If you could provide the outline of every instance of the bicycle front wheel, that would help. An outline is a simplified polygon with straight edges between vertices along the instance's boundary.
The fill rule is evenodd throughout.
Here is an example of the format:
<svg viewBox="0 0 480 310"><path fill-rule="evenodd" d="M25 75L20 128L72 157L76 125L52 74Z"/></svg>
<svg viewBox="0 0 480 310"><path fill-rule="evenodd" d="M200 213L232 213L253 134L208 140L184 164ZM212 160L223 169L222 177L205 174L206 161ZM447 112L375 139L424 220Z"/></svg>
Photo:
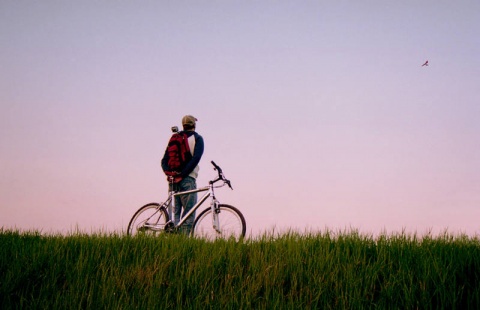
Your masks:
<svg viewBox="0 0 480 310"><path fill-rule="evenodd" d="M227 239L232 238L239 239L245 236L246 228L246 223L243 215L238 209L232 206L224 204L218 204L218 213L214 214L213 215L211 207L205 210L195 219L193 230L193 236L199 237L213 240L219 238ZM215 217L219 217L217 222Z"/></svg>
<svg viewBox="0 0 480 310"><path fill-rule="evenodd" d="M156 235L164 232L166 223L169 221L169 216L167 211L164 207L157 203L150 203L140 208L133 216L129 223L127 231L127 235L133 236L139 234L152 235Z"/></svg>

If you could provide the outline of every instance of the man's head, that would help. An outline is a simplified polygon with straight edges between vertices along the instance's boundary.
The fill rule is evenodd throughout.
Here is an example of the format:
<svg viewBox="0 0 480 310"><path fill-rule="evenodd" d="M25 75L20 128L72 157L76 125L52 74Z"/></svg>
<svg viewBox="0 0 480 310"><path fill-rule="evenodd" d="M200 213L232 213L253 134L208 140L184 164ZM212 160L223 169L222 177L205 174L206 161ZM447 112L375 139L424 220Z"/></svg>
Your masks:
<svg viewBox="0 0 480 310"><path fill-rule="evenodd" d="M196 126L196 122L197 120L194 116L190 115L187 115L182 118L182 125L184 130L195 130Z"/></svg>

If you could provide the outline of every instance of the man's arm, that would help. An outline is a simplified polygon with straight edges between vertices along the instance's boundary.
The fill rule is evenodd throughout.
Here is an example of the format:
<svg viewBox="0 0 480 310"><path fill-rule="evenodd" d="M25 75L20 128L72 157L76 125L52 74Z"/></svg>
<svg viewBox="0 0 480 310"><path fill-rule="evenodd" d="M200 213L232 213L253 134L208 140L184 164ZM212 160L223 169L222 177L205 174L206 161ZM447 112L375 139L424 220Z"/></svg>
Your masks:
<svg viewBox="0 0 480 310"><path fill-rule="evenodd" d="M168 170L168 158L169 160L167 149L168 149L168 147L165 151L164 155L161 161L161 165L164 172L167 172Z"/></svg>

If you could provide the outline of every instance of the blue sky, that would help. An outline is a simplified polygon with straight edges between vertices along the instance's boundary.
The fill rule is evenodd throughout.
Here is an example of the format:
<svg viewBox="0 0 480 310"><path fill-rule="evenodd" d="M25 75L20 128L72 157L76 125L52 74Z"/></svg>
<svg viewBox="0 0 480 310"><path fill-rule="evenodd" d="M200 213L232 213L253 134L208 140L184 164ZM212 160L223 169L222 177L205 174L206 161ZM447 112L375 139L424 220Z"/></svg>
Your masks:
<svg viewBox="0 0 480 310"><path fill-rule="evenodd" d="M210 159L221 165L236 190L222 189L217 193L221 201L235 205L245 213L249 231L256 233L273 229L358 229L363 233L444 231L477 233L480 201L480 106L480 4L476 1L185 1L89 1L67 2L1 1L0 6L0 140L0 227L64 232L77 228L89 231L125 229L133 212L146 202L163 200L167 186L159 164L173 125L179 125L183 114L194 114L199 120L197 129L207 144L197 185L205 185L214 175ZM429 59L429 67L420 66Z"/></svg>

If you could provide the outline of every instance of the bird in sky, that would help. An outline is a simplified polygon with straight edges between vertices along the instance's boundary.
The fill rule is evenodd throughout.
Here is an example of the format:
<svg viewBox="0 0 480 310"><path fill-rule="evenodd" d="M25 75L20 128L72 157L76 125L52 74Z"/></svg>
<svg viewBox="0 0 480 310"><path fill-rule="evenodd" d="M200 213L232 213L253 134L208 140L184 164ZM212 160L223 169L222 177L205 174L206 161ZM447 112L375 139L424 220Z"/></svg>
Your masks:
<svg viewBox="0 0 480 310"><path fill-rule="evenodd" d="M422 67L425 66L429 66L428 61L428 59L422 66Z"/></svg>

